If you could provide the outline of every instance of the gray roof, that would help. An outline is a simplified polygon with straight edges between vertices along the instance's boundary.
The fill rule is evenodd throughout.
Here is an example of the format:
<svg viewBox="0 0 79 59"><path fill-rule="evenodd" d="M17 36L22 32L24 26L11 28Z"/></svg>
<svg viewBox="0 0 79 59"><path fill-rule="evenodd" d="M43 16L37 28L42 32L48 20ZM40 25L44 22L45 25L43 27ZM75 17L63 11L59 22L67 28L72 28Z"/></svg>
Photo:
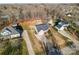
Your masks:
<svg viewBox="0 0 79 59"><path fill-rule="evenodd" d="M8 20L10 18L9 15L3 15L2 14L1 19L6 20Z"/></svg>
<svg viewBox="0 0 79 59"><path fill-rule="evenodd" d="M47 24L40 24L36 25L36 28L38 32L42 30L44 31L48 29L49 28L49 24L45 23Z"/></svg>
<svg viewBox="0 0 79 59"><path fill-rule="evenodd" d="M17 34L20 32L18 32L12 27L6 27L1 31L4 32L6 30L10 32L11 34L8 35Z"/></svg>
<svg viewBox="0 0 79 59"><path fill-rule="evenodd" d="M56 26L59 28L60 28L64 25L69 23L66 21L60 21Z"/></svg>

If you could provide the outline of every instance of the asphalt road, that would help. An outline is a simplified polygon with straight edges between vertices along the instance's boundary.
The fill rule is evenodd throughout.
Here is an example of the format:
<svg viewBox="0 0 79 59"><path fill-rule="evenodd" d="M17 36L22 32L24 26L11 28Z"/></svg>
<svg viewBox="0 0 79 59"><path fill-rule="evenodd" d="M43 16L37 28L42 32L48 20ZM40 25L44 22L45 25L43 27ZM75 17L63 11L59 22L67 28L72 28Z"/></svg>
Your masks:
<svg viewBox="0 0 79 59"><path fill-rule="evenodd" d="M22 34L24 41L25 39L26 45L26 46L28 50L29 55L35 55L34 51L33 50L31 42L28 34L27 30L24 30L23 32L23 36Z"/></svg>

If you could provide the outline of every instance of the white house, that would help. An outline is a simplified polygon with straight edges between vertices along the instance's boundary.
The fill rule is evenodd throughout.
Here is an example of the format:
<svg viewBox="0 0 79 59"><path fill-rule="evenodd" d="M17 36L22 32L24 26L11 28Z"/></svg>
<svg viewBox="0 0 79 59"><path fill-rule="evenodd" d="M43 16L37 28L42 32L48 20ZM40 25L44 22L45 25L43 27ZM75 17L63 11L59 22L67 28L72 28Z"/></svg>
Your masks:
<svg viewBox="0 0 79 59"><path fill-rule="evenodd" d="M8 15L3 15L2 14L1 19L6 20L10 19L10 16Z"/></svg>
<svg viewBox="0 0 79 59"><path fill-rule="evenodd" d="M58 24L54 27L59 30L63 30L67 27L69 26L68 22L67 22L63 20L63 21L58 22Z"/></svg>
<svg viewBox="0 0 79 59"><path fill-rule="evenodd" d="M5 27L1 32L0 34L2 35L4 39L15 38L20 37L20 33L16 31L13 27Z"/></svg>
<svg viewBox="0 0 79 59"><path fill-rule="evenodd" d="M34 35L39 39L37 40L39 40L45 43L46 44L47 39L46 41L47 38L45 36L45 31L46 33L49 29L49 24L45 23L46 24L39 24L35 26L35 30L37 34Z"/></svg>
<svg viewBox="0 0 79 59"><path fill-rule="evenodd" d="M73 15L70 13L66 13L66 16L71 17Z"/></svg>

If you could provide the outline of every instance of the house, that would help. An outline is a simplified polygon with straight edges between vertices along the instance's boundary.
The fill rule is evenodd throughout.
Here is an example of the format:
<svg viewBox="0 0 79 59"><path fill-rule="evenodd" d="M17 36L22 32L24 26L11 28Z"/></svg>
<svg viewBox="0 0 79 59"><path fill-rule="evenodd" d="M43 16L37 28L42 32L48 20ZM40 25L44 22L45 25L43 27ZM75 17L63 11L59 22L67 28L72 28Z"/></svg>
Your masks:
<svg viewBox="0 0 79 59"><path fill-rule="evenodd" d="M23 31L23 30L22 26L18 23L17 24L13 24L12 26L16 31L20 33L20 37L22 35Z"/></svg>
<svg viewBox="0 0 79 59"><path fill-rule="evenodd" d="M4 38L3 39L15 38L20 37L20 33L16 31L13 27L6 27L1 31L0 35Z"/></svg>
<svg viewBox="0 0 79 59"><path fill-rule="evenodd" d="M35 25L35 29L38 34L42 29L44 32L47 32L49 28L49 24L47 23L45 24L39 24Z"/></svg>
<svg viewBox="0 0 79 59"><path fill-rule="evenodd" d="M66 13L66 16L71 17L72 15L72 13Z"/></svg>
<svg viewBox="0 0 79 59"><path fill-rule="evenodd" d="M8 15L2 15L1 18L2 19L5 21L5 20L9 20L10 18L10 16Z"/></svg>
<svg viewBox="0 0 79 59"><path fill-rule="evenodd" d="M64 20L62 20L58 22L55 26L55 28L59 30L63 30L67 27L69 26L68 22Z"/></svg>

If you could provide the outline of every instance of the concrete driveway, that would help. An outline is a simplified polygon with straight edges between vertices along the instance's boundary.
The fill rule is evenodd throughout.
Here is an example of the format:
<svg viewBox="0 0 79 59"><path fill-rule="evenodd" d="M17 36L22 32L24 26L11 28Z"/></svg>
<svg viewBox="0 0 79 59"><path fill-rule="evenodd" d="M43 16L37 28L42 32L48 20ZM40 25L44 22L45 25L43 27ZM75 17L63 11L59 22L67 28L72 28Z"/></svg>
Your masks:
<svg viewBox="0 0 79 59"><path fill-rule="evenodd" d="M32 45L28 34L27 30L24 30L22 35L24 40L25 40L27 49L28 49L29 55L35 55L35 53L34 53Z"/></svg>

